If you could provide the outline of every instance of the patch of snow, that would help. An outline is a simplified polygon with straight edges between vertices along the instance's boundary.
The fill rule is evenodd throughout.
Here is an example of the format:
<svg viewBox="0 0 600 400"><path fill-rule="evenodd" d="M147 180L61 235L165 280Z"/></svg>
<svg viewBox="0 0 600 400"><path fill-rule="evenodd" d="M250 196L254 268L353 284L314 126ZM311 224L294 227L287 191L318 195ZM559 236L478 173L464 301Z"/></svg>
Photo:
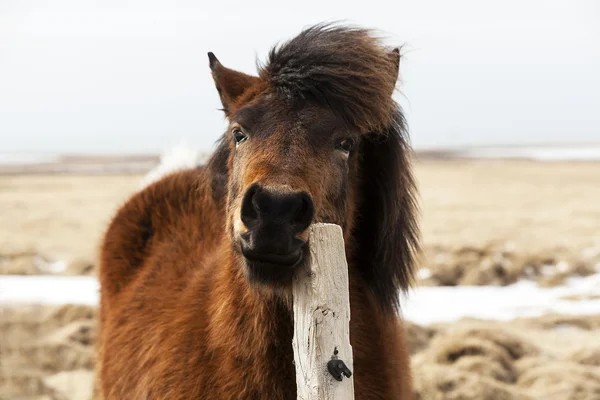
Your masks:
<svg viewBox="0 0 600 400"><path fill-rule="evenodd" d="M427 268L420 268L417 274L418 278L421 279L427 279L431 277L432 275L431 271Z"/></svg>
<svg viewBox="0 0 600 400"><path fill-rule="evenodd" d="M562 261L561 261L556 265L556 269L560 272L565 272L568 270L569 266L568 262Z"/></svg>
<svg viewBox="0 0 600 400"><path fill-rule="evenodd" d="M600 294L600 273L586 277L578 277L568 278L564 285L551 288L540 288L534 281L522 280L512 285L502 287L496 286L419 287L410 292L407 296L402 298L402 315L408 320L423 325L441 322L451 322L467 317L491 320L509 320L521 317L535 317L551 313L557 313L575 315L589 315L600 314L600 299L568 300L563 298L570 296L591 296Z"/></svg>
<svg viewBox="0 0 600 400"><path fill-rule="evenodd" d="M575 288L575 294L590 295L600 295L600 273L584 277L580 276L576 276L567 278L565 283L567 287Z"/></svg>
<svg viewBox="0 0 600 400"><path fill-rule="evenodd" d="M99 291L99 285L96 277L74 276L62 276L42 275L34 276L5 275L0 277L0 305L21 304L50 304L54 305L69 304L75 304L94 305L98 304Z"/></svg>
<svg viewBox="0 0 600 400"><path fill-rule="evenodd" d="M502 287L494 286L417 287L401 298L403 316L408 320L418 324L425 325L440 322L451 322L467 317L491 320L509 320L520 317L533 317L551 313L558 313L574 315L587 315L600 314L600 273L585 277L573 277L566 279L564 285L552 288L540 288L535 281L522 280L512 285ZM99 286L96 277L68 276L16 276L6 275L0 277L0 305L29 304L74 304L97 305L99 298ZM577 296L582 296L580 300L572 300Z"/></svg>
<svg viewBox="0 0 600 400"><path fill-rule="evenodd" d="M45 259L39 256L35 256L33 259L33 263L36 268L41 272L46 273L57 273L64 272L67 268L67 263L65 260L61 260L52 262Z"/></svg>
<svg viewBox="0 0 600 400"><path fill-rule="evenodd" d="M191 147L182 142L161 155L159 164L145 175L145 176L140 183L140 190L159 180L165 176L176 171L192 168L202 165L206 159L206 154Z"/></svg>

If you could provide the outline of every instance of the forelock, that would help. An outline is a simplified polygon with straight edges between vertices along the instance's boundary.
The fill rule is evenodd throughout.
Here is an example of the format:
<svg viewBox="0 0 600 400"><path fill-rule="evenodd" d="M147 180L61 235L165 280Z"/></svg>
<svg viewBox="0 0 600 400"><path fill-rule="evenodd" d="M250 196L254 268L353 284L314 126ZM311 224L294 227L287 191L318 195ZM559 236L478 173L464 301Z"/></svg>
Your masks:
<svg viewBox="0 0 600 400"><path fill-rule="evenodd" d="M271 50L266 64L260 68L259 75L276 91L293 101L315 101L330 108L347 122L363 132L381 129L389 124L396 108L392 97L397 77L397 64L389 49L385 48L369 30L349 27L326 25L316 25L305 30L291 40Z"/></svg>

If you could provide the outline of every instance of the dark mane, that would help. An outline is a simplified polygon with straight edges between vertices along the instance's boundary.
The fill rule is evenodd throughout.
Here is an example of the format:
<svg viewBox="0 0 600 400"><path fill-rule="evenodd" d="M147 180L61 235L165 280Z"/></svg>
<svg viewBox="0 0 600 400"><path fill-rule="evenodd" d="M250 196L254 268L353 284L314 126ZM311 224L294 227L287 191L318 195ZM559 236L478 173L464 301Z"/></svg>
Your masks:
<svg viewBox="0 0 600 400"><path fill-rule="evenodd" d="M363 266L362 275L369 284L382 309L387 312L399 311L399 290L407 291L412 284L417 267L417 257L420 252L420 233L418 222L417 188L411 169L411 150L407 140L406 121L398 106L393 114L392 122L384 130L367 134L361 144L360 157L362 176L360 191L361 195L356 224L354 228L354 238L357 248L355 255L357 263Z"/></svg>
<svg viewBox="0 0 600 400"><path fill-rule="evenodd" d="M345 120L363 132L379 129L388 125L391 119L394 107L391 96L395 87L397 76L398 52L391 49L387 52L373 36L370 30L349 27L326 25L321 24L308 28L291 40L271 50L266 65L260 68L260 77L277 90L293 100L310 99L329 106Z"/></svg>

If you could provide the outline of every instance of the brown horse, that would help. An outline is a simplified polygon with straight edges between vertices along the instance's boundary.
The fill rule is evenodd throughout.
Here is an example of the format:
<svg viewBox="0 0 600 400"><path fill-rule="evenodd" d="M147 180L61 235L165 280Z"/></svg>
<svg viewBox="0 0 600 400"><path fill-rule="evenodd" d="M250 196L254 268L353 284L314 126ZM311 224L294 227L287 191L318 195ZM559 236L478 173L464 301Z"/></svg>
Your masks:
<svg viewBox="0 0 600 400"><path fill-rule="evenodd" d="M266 63L254 77L224 67L212 53L208 54L211 71L230 126L206 166L170 174L134 195L117 213L106 232L101 251L101 325L99 355L99 387L105 399L297 399L292 344L291 280L307 254L307 228L314 222L335 223L343 228L349 270L351 311L350 338L353 349L356 399L412 399L410 366L404 331L397 315L399 291L411 283L418 246L415 193L403 115L392 97L398 75L400 55L398 49L385 49L369 30L321 24L304 30L292 40L271 50Z"/></svg>

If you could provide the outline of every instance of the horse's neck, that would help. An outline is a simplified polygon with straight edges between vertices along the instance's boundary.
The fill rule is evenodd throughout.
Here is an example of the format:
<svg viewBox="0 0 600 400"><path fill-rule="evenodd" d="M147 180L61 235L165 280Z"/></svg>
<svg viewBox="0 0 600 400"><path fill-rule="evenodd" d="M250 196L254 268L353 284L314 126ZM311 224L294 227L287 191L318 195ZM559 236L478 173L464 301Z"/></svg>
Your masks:
<svg viewBox="0 0 600 400"><path fill-rule="evenodd" d="M218 270L212 290L211 311L209 329L209 340L217 347L225 351L233 351L237 356L258 357L270 357L273 350L281 346L291 346L293 327L293 320L291 308L284 304L282 300L271 294L261 292L250 286L243 272L242 266L236 264L235 257L229 255L215 266Z"/></svg>

